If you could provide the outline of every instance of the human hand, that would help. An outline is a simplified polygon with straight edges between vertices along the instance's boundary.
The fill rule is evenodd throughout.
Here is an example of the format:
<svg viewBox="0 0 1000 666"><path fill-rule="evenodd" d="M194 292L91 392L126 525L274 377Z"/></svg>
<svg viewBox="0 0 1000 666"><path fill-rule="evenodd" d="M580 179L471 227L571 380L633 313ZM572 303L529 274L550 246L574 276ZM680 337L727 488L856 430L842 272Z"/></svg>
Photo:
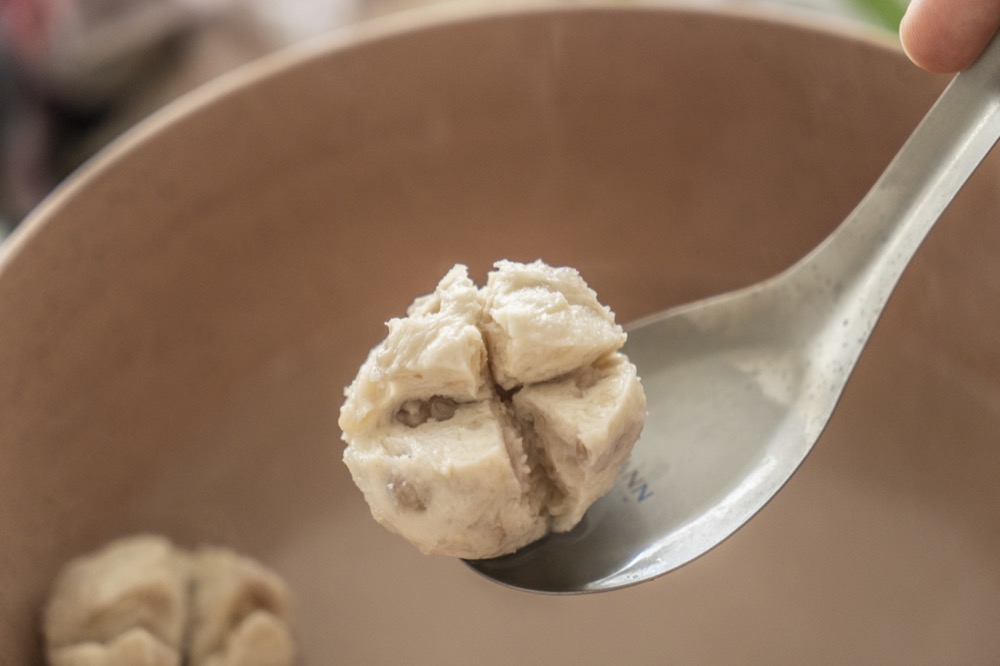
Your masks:
<svg viewBox="0 0 1000 666"><path fill-rule="evenodd" d="M900 25L900 36L904 50L915 64L932 72L949 73L963 70L973 63L1000 27L1000 0L912 0Z"/></svg>

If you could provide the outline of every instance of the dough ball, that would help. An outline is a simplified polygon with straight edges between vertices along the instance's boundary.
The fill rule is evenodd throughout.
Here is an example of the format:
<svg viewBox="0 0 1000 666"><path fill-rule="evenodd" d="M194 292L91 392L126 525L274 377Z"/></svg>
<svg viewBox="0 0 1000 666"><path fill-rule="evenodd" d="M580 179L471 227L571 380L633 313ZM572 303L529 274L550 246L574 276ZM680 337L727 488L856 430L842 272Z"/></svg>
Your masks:
<svg viewBox="0 0 1000 666"><path fill-rule="evenodd" d="M386 339L372 350L345 394L339 422L346 444L344 460L377 521L412 542L423 552L475 559L510 553L552 531L567 531L578 523L591 503L608 491L641 431L645 416L645 399L635 367L617 350L625 343L625 333L574 269L500 261L482 289L476 289L463 265L451 269L431 295L416 299L406 318L390 320Z"/></svg>
<svg viewBox="0 0 1000 666"><path fill-rule="evenodd" d="M67 564L55 583L50 602L44 614L43 631L47 646L59 648L81 643L108 643L133 628L141 627L153 638L175 651L180 650L185 626L188 562L166 539L156 536L141 535L116 541L92 554L81 557Z"/></svg>
<svg viewBox="0 0 1000 666"><path fill-rule="evenodd" d="M290 607L289 593L281 579L255 561L223 548L202 548L192 557L191 610L191 625L188 652L189 666L258 664L272 666L280 666L293 663L294 653L286 625ZM260 654L256 661L237 661L238 655L251 655L259 648Z"/></svg>
<svg viewBox="0 0 1000 666"><path fill-rule="evenodd" d="M193 554L176 548L164 537L144 535L117 540L97 551L69 562L58 576L44 614L43 629L46 653L50 666L290 666L295 663L295 648L290 626L290 593L281 578L252 559L223 548L203 547Z"/></svg>

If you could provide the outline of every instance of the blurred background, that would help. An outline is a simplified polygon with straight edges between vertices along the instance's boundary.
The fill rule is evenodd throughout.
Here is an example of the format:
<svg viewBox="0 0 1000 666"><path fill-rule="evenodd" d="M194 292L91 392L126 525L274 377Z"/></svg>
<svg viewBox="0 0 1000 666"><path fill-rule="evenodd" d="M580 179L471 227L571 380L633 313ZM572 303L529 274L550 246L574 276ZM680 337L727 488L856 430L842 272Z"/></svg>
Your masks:
<svg viewBox="0 0 1000 666"><path fill-rule="evenodd" d="M0 241L69 173L119 134L180 95L244 63L291 44L368 19L425 5L469 0L0 0ZM814 12L830 20L862 22L893 33L898 27L906 0L700 0L719 4L765 4L799 12Z"/></svg>

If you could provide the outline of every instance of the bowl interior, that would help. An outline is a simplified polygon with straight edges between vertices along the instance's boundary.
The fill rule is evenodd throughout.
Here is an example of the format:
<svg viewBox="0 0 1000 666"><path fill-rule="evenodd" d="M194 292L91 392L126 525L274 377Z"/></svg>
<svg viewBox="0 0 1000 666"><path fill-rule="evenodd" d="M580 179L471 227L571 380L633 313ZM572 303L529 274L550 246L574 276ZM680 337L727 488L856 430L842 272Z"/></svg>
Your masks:
<svg viewBox="0 0 1000 666"><path fill-rule="evenodd" d="M1000 483L1000 344L1000 272L996 270L1000 161L989 159L939 224L904 277L829 427L803 468L765 511L734 537L695 563L654 583L607 595L556 599L501 589L449 559L426 557L374 523L342 464L336 417L342 391L390 318L458 262L481 280L494 259L507 258L576 266L623 321L768 277L806 253L849 213L945 83L912 67L897 50L870 39L764 18L665 8L618 7L527 11L432 21L419 30L388 27L274 58L189 98L116 145L41 206L0 258L0 664L39 661L38 613L59 564L120 534L162 531L182 544L223 543L247 551L281 571L297 594L296 624L306 663L474 663L643 662L728 663L986 662L1000 658Z"/></svg>

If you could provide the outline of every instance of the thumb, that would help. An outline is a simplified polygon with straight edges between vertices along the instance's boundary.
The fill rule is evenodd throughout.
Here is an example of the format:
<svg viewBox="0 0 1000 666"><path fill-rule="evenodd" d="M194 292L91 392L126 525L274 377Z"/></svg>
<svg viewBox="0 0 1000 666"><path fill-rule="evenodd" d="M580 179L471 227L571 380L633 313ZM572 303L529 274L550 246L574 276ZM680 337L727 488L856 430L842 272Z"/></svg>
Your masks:
<svg viewBox="0 0 1000 666"><path fill-rule="evenodd" d="M900 26L900 38L905 52L916 65L933 72L948 73L963 70L973 63L1000 26L1000 0L911 0Z"/></svg>

